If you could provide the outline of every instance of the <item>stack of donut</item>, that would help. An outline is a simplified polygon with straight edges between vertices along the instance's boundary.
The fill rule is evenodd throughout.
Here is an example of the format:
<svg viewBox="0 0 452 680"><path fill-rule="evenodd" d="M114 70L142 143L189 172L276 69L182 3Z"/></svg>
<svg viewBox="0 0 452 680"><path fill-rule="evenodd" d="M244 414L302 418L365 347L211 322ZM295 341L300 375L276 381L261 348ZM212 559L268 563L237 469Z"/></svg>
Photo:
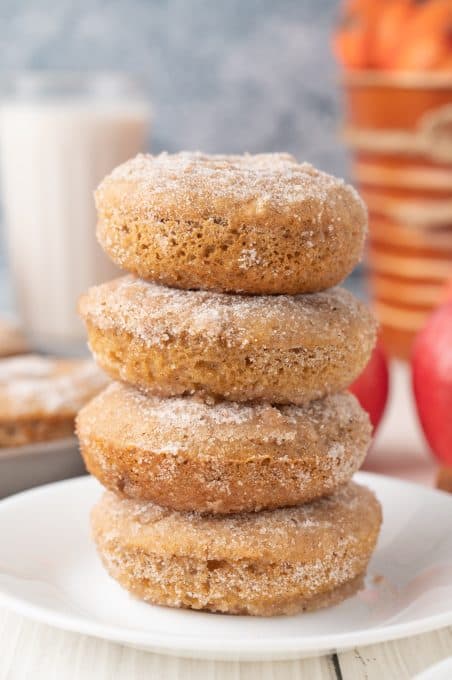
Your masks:
<svg viewBox="0 0 452 680"><path fill-rule="evenodd" d="M93 533L101 559L112 577L136 596L155 604L240 614L265 615L288 614L336 603L360 589L382 520L379 503L370 491L350 481L364 457L372 434L368 416L346 389L366 365L375 342L376 324L366 307L345 290L333 287L348 275L360 256L366 229L366 211L356 192L342 182L284 154L209 156L196 153L162 154L157 156L141 155L114 170L97 189L98 240L114 262L131 273L126 276L93 288L80 300L80 313L87 326L90 346L97 363L116 381L80 411L77 428L86 467L108 490L92 512Z"/></svg>

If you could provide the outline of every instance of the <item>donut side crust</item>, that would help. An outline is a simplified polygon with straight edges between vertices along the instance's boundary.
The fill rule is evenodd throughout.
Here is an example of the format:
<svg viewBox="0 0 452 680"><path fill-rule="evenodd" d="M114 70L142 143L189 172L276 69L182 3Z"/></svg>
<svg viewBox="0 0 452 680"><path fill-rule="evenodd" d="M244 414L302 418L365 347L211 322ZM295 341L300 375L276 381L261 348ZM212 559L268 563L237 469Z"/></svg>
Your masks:
<svg viewBox="0 0 452 680"><path fill-rule="evenodd" d="M25 418L6 420L0 421L0 447L11 447L66 438L74 435L74 416L64 417L43 415L43 418Z"/></svg>
<svg viewBox="0 0 452 680"><path fill-rule="evenodd" d="M128 590L137 596L151 602L168 606L257 615L287 614L330 604L358 589L377 540L381 521L381 507L371 492L353 483L334 496L297 508L221 517L204 517L195 513L175 513L151 504L120 500L108 492L92 511L92 530L97 549L108 572Z"/></svg>
<svg viewBox="0 0 452 680"><path fill-rule="evenodd" d="M368 560L364 558L356 561L352 568L341 566L340 557L327 569L335 575L328 578L327 571L316 564L312 565L283 564L261 565L251 562L225 562L210 560L203 563L189 558L166 558L123 550L123 546L111 544L106 546L96 537L97 548L103 564L109 574L134 596L155 605L241 615L264 616L292 615L301 612L308 612L335 605L359 591L362 587ZM353 575L361 567L361 572Z"/></svg>
<svg viewBox="0 0 452 680"><path fill-rule="evenodd" d="M176 287L264 294L311 292L329 287L344 279L360 258L367 226L366 208L356 191L342 181L286 154L265 154L234 156L214 156L183 152L178 154L140 155L115 169L101 184L95 194L98 217L98 238L103 248L118 265L145 278Z"/></svg>
<svg viewBox="0 0 452 680"><path fill-rule="evenodd" d="M97 228L97 237L106 254L122 269L171 287L252 294L295 294L317 292L334 286L344 280L360 260L363 248L365 229L354 215L346 216L347 223L342 223L336 215L331 223L331 233L327 235L323 230L313 231L308 220L304 225L293 219L282 224L270 219L262 225L227 219L216 216L194 220L147 216L146 211L141 212L121 202L115 210L101 208Z"/></svg>
<svg viewBox="0 0 452 680"><path fill-rule="evenodd" d="M346 389L361 372L369 359L373 344L373 334L364 342L362 336L350 337L348 342L320 348L297 348L289 350L266 348L260 351L251 345L246 347L231 347L219 342L210 342L201 336L191 337L173 337L165 344L149 345L137 335L116 329L97 326L87 319L86 323L91 351L101 368L113 378L135 386L151 394L163 397L197 394L207 398L224 399L241 402L255 400L283 404L303 404Z"/></svg>
<svg viewBox="0 0 452 680"><path fill-rule="evenodd" d="M77 418L77 429L82 455L88 470L107 488L122 496L150 501L173 510L207 513L232 513L298 505L331 493L350 479L362 463L370 442L371 430L368 416L350 393L337 394L304 407L291 407L223 402L208 405L191 398L161 399L148 396L116 382L81 410Z"/></svg>

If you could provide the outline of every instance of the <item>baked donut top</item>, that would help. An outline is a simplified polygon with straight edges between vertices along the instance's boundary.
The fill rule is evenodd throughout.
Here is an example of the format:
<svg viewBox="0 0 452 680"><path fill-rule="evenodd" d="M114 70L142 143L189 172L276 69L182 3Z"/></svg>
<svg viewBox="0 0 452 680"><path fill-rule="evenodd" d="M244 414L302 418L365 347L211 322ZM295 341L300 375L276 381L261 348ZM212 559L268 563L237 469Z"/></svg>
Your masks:
<svg viewBox="0 0 452 680"><path fill-rule="evenodd" d="M107 378L91 360L79 359L62 359L50 358L38 355L29 354L22 356L0 360L0 421L51 416L75 416L76 412L92 397L100 391L108 382Z"/></svg>
<svg viewBox="0 0 452 680"><path fill-rule="evenodd" d="M364 343L373 345L376 331L376 322L368 308L345 289L335 288L317 293L293 296L281 295L254 296L175 289L145 281L129 275L92 288L79 301L79 312L84 320L104 329L117 329L137 336L148 345L167 344L173 337L198 337L208 341L219 341L229 346L245 347L256 343L259 347L266 346L270 349L288 349L343 345L350 333L355 340L358 334Z"/></svg>
<svg viewBox="0 0 452 680"><path fill-rule="evenodd" d="M264 453L268 451L268 445L278 448L284 453L300 454L300 440L308 446L310 442L320 447L319 441L329 440L329 449L325 454L338 459L343 452L343 446L337 440L340 431L344 429L357 431L360 436L364 432L370 436L370 428L367 414L363 411L355 397L349 393L339 393L303 406L224 402L208 403L195 397L185 397L161 398L147 395L123 383L112 383L80 412L78 419L78 431L83 439L95 439L104 438L115 446L131 446L157 453L177 454L187 452L195 452L197 457L222 451L222 455L231 455L235 458L248 455L250 448L261 447Z"/></svg>
<svg viewBox="0 0 452 680"><path fill-rule="evenodd" d="M322 222L322 212L325 207L337 208L337 218L341 219L345 207L347 216L355 211L355 217L362 225L368 221L364 204L356 191L342 180L320 171L307 163L298 163L294 157L285 153L229 155L209 155L198 152L184 152L173 154L165 152L158 155L140 154L115 169L100 185L96 193L96 204L105 206L113 196L119 200L118 188L125 201L131 189L137 209L143 208L155 215L164 214L181 219L192 217L205 218L216 212L220 220L238 210L243 217L260 217L274 213L288 212L297 220L305 220L304 205L312 221Z"/></svg>
<svg viewBox="0 0 452 680"><path fill-rule="evenodd" d="M369 535L374 535L381 521L381 508L373 493L366 488L352 482L338 489L334 495L302 506L255 513L241 513L233 515L202 516L197 513L184 513L168 510L149 502L143 502L120 498L110 492L105 493L103 503L104 531L111 539L125 537L128 543L138 550L203 559L256 559L265 562L280 561L283 554L286 560L310 561L330 556L339 540L341 545L362 543L366 546Z"/></svg>

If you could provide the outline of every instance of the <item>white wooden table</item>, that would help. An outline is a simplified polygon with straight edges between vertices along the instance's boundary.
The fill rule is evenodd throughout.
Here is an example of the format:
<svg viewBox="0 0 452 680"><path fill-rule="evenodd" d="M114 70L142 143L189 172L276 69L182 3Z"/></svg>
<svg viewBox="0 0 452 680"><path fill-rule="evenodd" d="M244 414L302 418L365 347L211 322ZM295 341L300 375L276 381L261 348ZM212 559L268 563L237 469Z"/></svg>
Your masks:
<svg viewBox="0 0 452 680"><path fill-rule="evenodd" d="M0 608L0 680L142 680L150 678L156 680L409 680L432 665L452 655L452 627L403 640L365 647L334 655L287 662L263 663L215 662L180 659L147 653L77 634L68 633L26 620ZM434 474L434 466L428 456L413 415L407 387L407 375L398 367L393 378L393 400L397 405L397 410L391 409L367 463L367 468L431 485Z"/></svg>
<svg viewBox="0 0 452 680"><path fill-rule="evenodd" d="M284 662L266 663L252 663L201 661L175 658L143 652L81 635L60 631L41 624L34 623L0 609L0 680L180 680L409 680L429 666L452 654L452 627L421 636L353 650L336 655Z"/></svg>

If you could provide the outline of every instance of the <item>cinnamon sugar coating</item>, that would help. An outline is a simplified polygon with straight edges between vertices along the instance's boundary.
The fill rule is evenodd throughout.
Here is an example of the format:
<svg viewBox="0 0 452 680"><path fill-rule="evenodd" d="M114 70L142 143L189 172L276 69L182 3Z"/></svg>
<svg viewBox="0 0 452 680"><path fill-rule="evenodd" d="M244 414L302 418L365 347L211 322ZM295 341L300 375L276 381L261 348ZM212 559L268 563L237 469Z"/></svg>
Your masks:
<svg viewBox="0 0 452 680"><path fill-rule="evenodd" d="M302 404L342 390L352 383L368 361L375 340L376 323L367 307L346 290L337 288L314 294L295 296L251 296L171 289L127 276L90 289L80 300L79 311L87 326L91 350L100 366L114 378L136 386L158 396L197 394L234 401L260 400L269 402Z"/></svg>
<svg viewBox="0 0 452 680"><path fill-rule="evenodd" d="M0 447L21 445L38 441L44 441L72 435L74 431L74 419L77 412L86 402L97 394L108 382L106 377L91 360L79 359L58 359L29 354L11 358L0 359Z"/></svg>
<svg viewBox="0 0 452 680"><path fill-rule="evenodd" d="M175 510L208 513L231 513L297 505L334 492L342 484L349 481L362 462L370 442L371 430L368 417L350 393L337 394L301 407L225 402L207 404L193 397L163 399L146 395L119 383L114 383L82 409L77 418L77 428L82 454L88 469L107 488L123 496L150 501Z"/></svg>
<svg viewBox="0 0 452 680"><path fill-rule="evenodd" d="M294 294L318 291L336 285L348 275L360 258L367 226L366 209L356 191L341 180L320 171L305 163L300 164L289 154L269 154L229 156L182 152L177 154L139 155L115 169L101 184L96 193L98 216L97 234L100 244L117 265L144 278L179 288L262 294Z"/></svg>
<svg viewBox="0 0 452 680"><path fill-rule="evenodd" d="M121 499L108 491L92 511L92 525L95 542L103 562L112 577L133 594L154 604L240 614L265 615L289 614L334 603L353 593L359 588L377 539L381 522L380 504L369 490L350 482L332 496L300 507L225 516L203 516L196 513L180 513L164 509L151 503Z"/></svg>

